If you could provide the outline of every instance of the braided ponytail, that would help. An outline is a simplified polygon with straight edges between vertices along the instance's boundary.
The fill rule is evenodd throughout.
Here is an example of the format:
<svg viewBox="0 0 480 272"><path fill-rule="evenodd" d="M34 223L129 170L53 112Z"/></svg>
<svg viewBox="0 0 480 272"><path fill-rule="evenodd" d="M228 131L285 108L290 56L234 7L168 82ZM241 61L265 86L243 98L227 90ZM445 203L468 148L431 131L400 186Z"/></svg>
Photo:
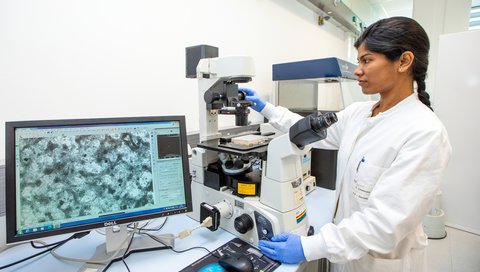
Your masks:
<svg viewBox="0 0 480 272"><path fill-rule="evenodd" d="M430 96L425 90L425 81L423 80L414 79L417 81L417 87L418 85L417 91L418 97L420 101L433 111L433 108L431 107Z"/></svg>
<svg viewBox="0 0 480 272"><path fill-rule="evenodd" d="M398 60L405 51L411 51L415 57L412 64L412 70L413 78L417 83L417 91L419 100L433 111L430 100L429 94L425 91L426 87L425 81L428 65L429 39L424 29L413 19L405 17L392 17L380 20L368 27L355 42L354 46L358 49L362 43L371 51L383 54L390 60L394 61Z"/></svg>

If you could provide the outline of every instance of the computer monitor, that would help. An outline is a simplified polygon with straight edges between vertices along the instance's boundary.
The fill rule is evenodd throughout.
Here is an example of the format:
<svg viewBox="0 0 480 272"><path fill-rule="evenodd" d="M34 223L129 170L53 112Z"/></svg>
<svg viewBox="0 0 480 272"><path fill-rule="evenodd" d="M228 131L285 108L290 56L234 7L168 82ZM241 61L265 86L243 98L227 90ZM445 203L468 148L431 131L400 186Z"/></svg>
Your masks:
<svg viewBox="0 0 480 272"><path fill-rule="evenodd" d="M6 201L7 223L6 235L7 243L11 243L41 238L54 235L69 233L122 224L188 212L192 211L185 122L184 116L163 116L159 117L134 117L90 119L29 121L6 122Z"/></svg>

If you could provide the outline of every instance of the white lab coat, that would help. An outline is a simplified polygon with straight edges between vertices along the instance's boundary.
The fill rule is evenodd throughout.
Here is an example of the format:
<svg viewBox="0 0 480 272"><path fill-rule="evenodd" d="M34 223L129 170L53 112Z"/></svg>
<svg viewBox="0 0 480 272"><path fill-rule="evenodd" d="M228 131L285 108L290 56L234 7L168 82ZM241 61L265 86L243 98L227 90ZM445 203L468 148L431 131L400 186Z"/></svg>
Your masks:
<svg viewBox="0 0 480 272"><path fill-rule="evenodd" d="M329 259L333 264L334 271L368 272L425 271L424 249L427 244L427 238L422 229L421 222L430 209L439 187L442 173L450 157L451 148L446 130L435 114L422 103L414 93L387 111L371 117L374 101L354 103L337 114L339 121L327 130L328 138L313 145L317 148L330 149L338 149L336 192L339 205L335 220L336 224L331 223L324 226L314 236L302 237L302 244L305 256L308 261L323 258ZM268 104L261 112L273 126L282 131L288 131L289 127L302 117L283 108Z"/></svg>

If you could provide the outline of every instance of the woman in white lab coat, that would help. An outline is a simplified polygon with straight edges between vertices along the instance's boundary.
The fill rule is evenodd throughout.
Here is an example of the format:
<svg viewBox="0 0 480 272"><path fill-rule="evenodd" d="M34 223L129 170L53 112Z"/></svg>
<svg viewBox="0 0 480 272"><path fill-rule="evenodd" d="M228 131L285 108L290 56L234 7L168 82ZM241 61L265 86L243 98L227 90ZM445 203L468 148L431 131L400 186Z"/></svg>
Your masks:
<svg viewBox="0 0 480 272"><path fill-rule="evenodd" d="M423 231L421 223L431 207L439 187L442 173L446 166L451 153L451 148L446 130L430 106L429 96L425 91L425 80L428 63L429 40L423 28L414 20L401 16L381 20L368 27L355 43L358 53L358 67L354 70L363 94L379 94L381 100L355 103L338 113L338 122L327 130L328 135L326 139L315 144L315 148L338 149L336 192L337 200L334 222L323 226L314 236L302 237L295 234L283 234L272 237L272 241L260 241L259 246L263 253L272 258L287 263L295 263L323 258L327 258L332 264L334 271L368 272L427 271L424 249L427 244L427 238ZM253 108L265 116L276 128L285 131L302 117L287 110L261 101L253 90L243 88L249 100L255 102Z"/></svg>

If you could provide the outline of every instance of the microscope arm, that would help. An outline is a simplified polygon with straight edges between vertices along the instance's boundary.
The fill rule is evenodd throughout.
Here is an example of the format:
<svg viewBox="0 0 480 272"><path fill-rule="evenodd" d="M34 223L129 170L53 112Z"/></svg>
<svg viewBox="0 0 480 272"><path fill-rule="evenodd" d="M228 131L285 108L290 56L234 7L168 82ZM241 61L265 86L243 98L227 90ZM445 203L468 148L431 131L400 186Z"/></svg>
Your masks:
<svg viewBox="0 0 480 272"><path fill-rule="evenodd" d="M328 113L324 115L319 113L315 113L300 120L291 127L289 133L275 138L269 143L268 148L267 160L264 166L264 176L262 177L261 202L281 212L287 212L297 208L304 203L303 194L300 188L302 183L302 164L301 157L304 153L302 150L309 144L326 138L326 129L338 120L334 113Z"/></svg>
<svg viewBox="0 0 480 272"><path fill-rule="evenodd" d="M326 129L338 120L335 114L330 112L323 115L318 112L305 117L295 123L290 129L288 134L285 134L274 139L270 142L268 148L266 177L279 182L285 182L290 181L296 177L301 176L301 162L299 158L303 153L303 149L309 144L326 138L327 134Z"/></svg>

